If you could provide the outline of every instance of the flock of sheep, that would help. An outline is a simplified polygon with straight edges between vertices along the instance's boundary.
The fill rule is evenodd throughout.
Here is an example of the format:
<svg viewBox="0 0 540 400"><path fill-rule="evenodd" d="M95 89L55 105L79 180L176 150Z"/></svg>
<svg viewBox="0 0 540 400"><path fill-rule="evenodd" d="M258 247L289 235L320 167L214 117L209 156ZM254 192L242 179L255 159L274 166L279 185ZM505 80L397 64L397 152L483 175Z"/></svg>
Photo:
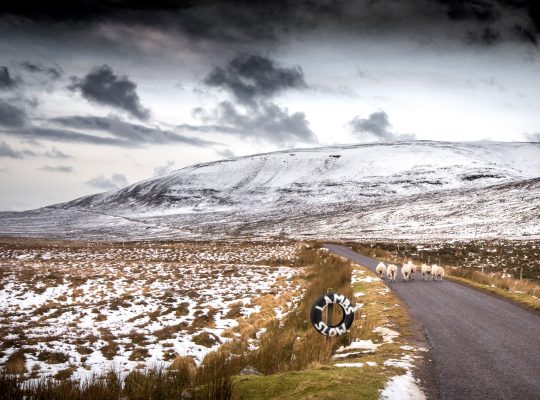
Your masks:
<svg viewBox="0 0 540 400"><path fill-rule="evenodd" d="M444 274L444 269L436 264L431 265L423 264L420 267L423 279L429 281L430 277L434 280L442 281ZM395 281L396 279L398 267L396 265L392 264L387 265L381 262L376 267L376 272L380 279L384 279L384 274L388 277L389 281ZM401 267L402 279L405 281L409 281L409 279L414 279L414 274L418 271L419 267L414 264L409 260L408 262Z"/></svg>

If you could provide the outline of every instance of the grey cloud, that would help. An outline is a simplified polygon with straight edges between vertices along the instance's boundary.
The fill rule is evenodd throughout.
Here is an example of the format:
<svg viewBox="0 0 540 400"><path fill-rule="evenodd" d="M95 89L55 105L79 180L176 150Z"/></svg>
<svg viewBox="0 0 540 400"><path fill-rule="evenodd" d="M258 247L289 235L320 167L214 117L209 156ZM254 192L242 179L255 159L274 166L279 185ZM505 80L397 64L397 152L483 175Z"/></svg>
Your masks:
<svg viewBox="0 0 540 400"><path fill-rule="evenodd" d="M304 113L300 112L289 114L288 110L271 103L264 102L254 107L247 107L244 113L231 102L225 101L219 104L218 108L211 113L201 116L203 121L212 123L198 126L184 125L178 127L189 130L215 132L238 135L245 137L283 145L293 145L299 143L316 143L317 139L311 129Z"/></svg>
<svg viewBox="0 0 540 400"><path fill-rule="evenodd" d="M137 85L126 76L117 76L109 65L103 65L93 69L83 78L72 77L73 83L68 87L74 91L79 91L83 97L89 101L103 105L107 105L126 112L131 115L141 120L147 120L150 115L150 110L143 107L136 91Z"/></svg>
<svg viewBox="0 0 540 400"><path fill-rule="evenodd" d="M168 160L164 165L156 167L154 170L154 176L157 176L165 174L173 170L174 164L175 166L175 161L173 160Z"/></svg>
<svg viewBox="0 0 540 400"><path fill-rule="evenodd" d="M38 169L45 171L53 172L72 173L73 171L73 167L64 165L54 166L53 166L46 165Z"/></svg>
<svg viewBox="0 0 540 400"><path fill-rule="evenodd" d="M251 104L258 99L271 97L281 91L292 88L303 88L307 86L304 79L303 71L299 67L287 68L278 66L274 61L268 58L257 55L242 54L232 60L224 67L215 67L205 79L204 82L209 86L217 87L226 89L230 91L239 102Z"/></svg>
<svg viewBox="0 0 540 400"><path fill-rule="evenodd" d="M18 81L13 77L12 76L9 71L9 68L5 66L0 66L0 90L9 90L14 88L18 85Z"/></svg>
<svg viewBox="0 0 540 400"><path fill-rule="evenodd" d="M354 117L350 124L355 135L361 139L372 138L385 141L398 140L412 140L416 137L411 134L401 134L393 132L387 113L383 111L378 111L369 115L369 118L361 118L358 116Z"/></svg>
<svg viewBox="0 0 540 400"><path fill-rule="evenodd" d="M172 131L135 124L125 122L117 118L109 117L79 116L69 116L43 120L47 126L30 126L16 127L0 130L4 133L12 135L16 137L32 141L43 140L71 143L85 143L99 145L106 145L130 148L156 144L184 144L194 146L204 146L217 144L213 142L182 135ZM96 131L104 133L109 136L98 135ZM0 116L2 115L0 102Z"/></svg>
<svg viewBox="0 0 540 400"><path fill-rule="evenodd" d="M540 144L540 132L536 132L538 133L526 133L525 136L526 140L530 142L539 142Z"/></svg>
<svg viewBox="0 0 540 400"><path fill-rule="evenodd" d="M100 175L93 178L85 182L89 186L103 190L112 190L121 188L127 186L128 182L125 176L122 174L115 173L109 178L105 177L104 175Z"/></svg>
<svg viewBox="0 0 540 400"><path fill-rule="evenodd" d="M135 147L138 145L129 141L116 138L98 136L79 132L73 130L44 127L40 127L30 126L32 127L14 128L2 130L3 133L12 135L16 137L32 140L48 140L61 142L80 143L84 143L100 145L107 145L127 147Z"/></svg>
<svg viewBox="0 0 540 400"><path fill-rule="evenodd" d="M217 154L221 156L226 159L228 159L236 157L235 153L229 149L222 149L220 150L216 150Z"/></svg>
<svg viewBox="0 0 540 400"><path fill-rule="evenodd" d="M0 142L0 157L12 158L21 159L25 157L26 156L35 156L35 153L29 150L16 150L12 148L9 144L4 141Z"/></svg>
<svg viewBox="0 0 540 400"><path fill-rule="evenodd" d="M49 158L58 159L65 159L72 158L71 156L64 153L55 147L54 147L49 151L45 152L44 155Z"/></svg>
<svg viewBox="0 0 540 400"><path fill-rule="evenodd" d="M122 144L128 143L131 146L141 146L147 144L166 144L181 143L196 146L203 146L213 144L211 142L196 138L181 135L169 130L162 130L157 128L126 122L114 117L80 116L57 117L49 120L66 127L85 130L95 130L108 133L113 136Z"/></svg>
<svg viewBox="0 0 540 400"><path fill-rule="evenodd" d="M63 71L58 65L46 66L40 63L36 63L28 61L26 61L20 64L27 71L33 73L39 73L43 74L47 76L53 80L57 80L63 75Z"/></svg>
<svg viewBox="0 0 540 400"><path fill-rule="evenodd" d="M7 127L20 127L25 125L27 121L27 116L25 110L0 99L0 126Z"/></svg>

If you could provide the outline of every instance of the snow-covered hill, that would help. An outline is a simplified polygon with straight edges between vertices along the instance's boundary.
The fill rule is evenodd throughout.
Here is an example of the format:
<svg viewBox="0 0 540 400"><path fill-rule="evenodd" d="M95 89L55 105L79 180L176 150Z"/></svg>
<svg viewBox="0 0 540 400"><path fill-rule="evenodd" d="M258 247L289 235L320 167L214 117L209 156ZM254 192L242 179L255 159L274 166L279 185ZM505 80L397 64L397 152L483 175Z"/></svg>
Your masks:
<svg viewBox="0 0 540 400"><path fill-rule="evenodd" d="M296 150L255 155L193 166L137 183L120 190L89 196L37 210L19 213L0 213L0 235L128 239L133 238L208 238L277 236L335 238L384 237L439 237L443 238L484 237L540 237L540 143L501 143L487 142L459 143L416 141L411 142L383 143Z"/></svg>

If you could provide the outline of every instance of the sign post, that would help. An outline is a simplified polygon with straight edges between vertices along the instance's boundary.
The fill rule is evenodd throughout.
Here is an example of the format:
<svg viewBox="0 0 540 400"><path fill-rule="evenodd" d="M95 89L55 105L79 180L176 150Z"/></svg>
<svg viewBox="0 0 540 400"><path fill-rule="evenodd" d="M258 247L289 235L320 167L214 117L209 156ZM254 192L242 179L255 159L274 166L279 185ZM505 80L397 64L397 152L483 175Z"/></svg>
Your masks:
<svg viewBox="0 0 540 400"><path fill-rule="evenodd" d="M329 292L319 297L312 306L310 316L311 322L315 330L316 330L321 334L327 336L340 336L345 334L350 328L354 319L354 309L350 300L343 295L335 292L331 292L329 288ZM337 324L333 324L333 304L336 304L341 307L343 314L341 319ZM326 323L324 320L324 312L326 309Z"/></svg>

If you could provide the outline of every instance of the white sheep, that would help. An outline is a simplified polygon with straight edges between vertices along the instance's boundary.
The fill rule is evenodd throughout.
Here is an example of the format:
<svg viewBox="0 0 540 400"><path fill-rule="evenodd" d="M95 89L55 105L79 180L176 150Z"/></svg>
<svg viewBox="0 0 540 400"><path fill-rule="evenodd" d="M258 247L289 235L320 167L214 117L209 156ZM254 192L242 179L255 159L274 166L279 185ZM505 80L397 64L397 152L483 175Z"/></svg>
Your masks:
<svg viewBox="0 0 540 400"><path fill-rule="evenodd" d="M415 273L417 272L419 267L415 264L413 264L410 260L408 263L411 267L411 278L414 280Z"/></svg>
<svg viewBox="0 0 540 400"><path fill-rule="evenodd" d="M432 268L431 266L426 264L422 264L421 268L421 272L424 280L429 280L431 273Z"/></svg>
<svg viewBox="0 0 540 400"><path fill-rule="evenodd" d="M443 278L445 273L443 267L437 266L439 265L434 264L431 269L432 275L433 280L437 280L442 281Z"/></svg>
<svg viewBox="0 0 540 400"><path fill-rule="evenodd" d="M376 272L379 277L379 278L383 279L383 277L386 272L386 265L382 262L380 262L376 267Z"/></svg>
<svg viewBox="0 0 540 400"><path fill-rule="evenodd" d="M395 281L397 274L397 266L393 264L389 264L386 270L386 272L387 276L390 281Z"/></svg>
<svg viewBox="0 0 540 400"><path fill-rule="evenodd" d="M404 281L408 281L410 279L412 271L412 267L410 261L409 262L409 263L403 265L401 269L402 276Z"/></svg>

